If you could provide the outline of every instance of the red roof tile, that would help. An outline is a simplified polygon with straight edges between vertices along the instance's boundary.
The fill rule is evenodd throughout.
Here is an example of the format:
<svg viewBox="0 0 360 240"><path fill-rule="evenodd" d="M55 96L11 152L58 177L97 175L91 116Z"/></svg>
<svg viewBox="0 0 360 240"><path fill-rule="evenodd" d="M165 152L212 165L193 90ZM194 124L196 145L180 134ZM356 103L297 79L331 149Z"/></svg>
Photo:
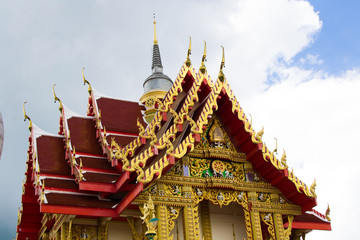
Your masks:
<svg viewBox="0 0 360 240"><path fill-rule="evenodd" d="M69 167L65 159L64 138L43 135L36 139L37 145L37 153L40 170L40 173L50 174L65 175L70 176L71 172Z"/></svg>
<svg viewBox="0 0 360 240"><path fill-rule="evenodd" d="M107 131L112 131L128 133L138 134L139 131L137 125L137 118L145 125L142 118L141 110L145 110L137 102L133 102L113 99L107 98L101 97L103 98L97 99L98 110L101 112L101 121L104 127L105 126Z"/></svg>
<svg viewBox="0 0 360 240"><path fill-rule="evenodd" d="M96 138L96 132L95 123L93 119L83 118L77 117L73 117L68 120L68 124L70 132L70 136L72 145L75 146L75 152L82 152L94 154L103 154L102 149L98 142Z"/></svg>

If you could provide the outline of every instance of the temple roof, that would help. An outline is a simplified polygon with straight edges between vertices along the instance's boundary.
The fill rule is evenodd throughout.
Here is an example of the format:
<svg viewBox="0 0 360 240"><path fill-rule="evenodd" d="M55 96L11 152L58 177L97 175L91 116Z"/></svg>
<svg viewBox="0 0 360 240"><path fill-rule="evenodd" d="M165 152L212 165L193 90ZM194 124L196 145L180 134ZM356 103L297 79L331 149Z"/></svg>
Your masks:
<svg viewBox="0 0 360 240"><path fill-rule="evenodd" d="M144 122L142 112L145 107L136 102L126 101L99 95L84 78L89 87L89 96L86 116L75 113L68 108L54 95L60 106L59 135L45 133L32 125L30 118L25 114L25 118L30 121L30 134L26 177L24 187L22 204L23 210L19 212L18 232L21 237L33 234L31 228L39 230L41 224L37 221L36 227L31 227L28 218L41 219L44 213L70 214L83 216L118 217L150 183L167 173L177 161L194 149L211 116L216 115L237 150L244 153L256 172L271 185L279 189L288 200L301 207L302 212L311 211L316 204L315 186L308 187L289 170L284 159L278 160L274 152L269 150L261 138L261 131L256 133L234 94L222 70L224 63L223 59L219 76L215 82L211 80L203 64L197 73L188 59L182 66L176 79L162 101L155 102L158 110L149 125Z"/></svg>

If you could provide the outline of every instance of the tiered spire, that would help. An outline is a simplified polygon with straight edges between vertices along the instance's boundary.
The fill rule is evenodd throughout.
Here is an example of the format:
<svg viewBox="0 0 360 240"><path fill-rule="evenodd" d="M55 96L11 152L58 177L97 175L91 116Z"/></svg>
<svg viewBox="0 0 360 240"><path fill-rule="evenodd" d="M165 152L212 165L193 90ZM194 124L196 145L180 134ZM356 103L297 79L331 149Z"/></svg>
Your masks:
<svg viewBox="0 0 360 240"><path fill-rule="evenodd" d="M162 100L163 98L171 87L173 83L171 79L167 75L163 74L163 66L161 60L160 52L157 38L156 29L156 25L155 14L154 16L154 35L153 46L152 65L151 70L152 68L152 74L146 78L143 85L144 89L144 93L140 100L145 105L148 110L146 114L150 116L153 112L157 112L154 108L155 99Z"/></svg>
<svg viewBox="0 0 360 240"><path fill-rule="evenodd" d="M160 52L157 39L156 32L156 26L155 15L154 18L154 32L153 51L152 68L154 74L154 69L155 71L156 72L162 72L163 65L162 67ZM158 67L160 69L157 69ZM157 68L155 69L153 68Z"/></svg>
<svg viewBox="0 0 360 240"><path fill-rule="evenodd" d="M168 76L163 74L163 66L161 60L160 52L156 33L156 24L155 15L154 18L154 37L153 46L152 67L152 75L149 76L145 81L143 86L144 88L144 94L142 98L143 98L146 93L153 91L163 91L167 92L171 87L173 82L172 81Z"/></svg>

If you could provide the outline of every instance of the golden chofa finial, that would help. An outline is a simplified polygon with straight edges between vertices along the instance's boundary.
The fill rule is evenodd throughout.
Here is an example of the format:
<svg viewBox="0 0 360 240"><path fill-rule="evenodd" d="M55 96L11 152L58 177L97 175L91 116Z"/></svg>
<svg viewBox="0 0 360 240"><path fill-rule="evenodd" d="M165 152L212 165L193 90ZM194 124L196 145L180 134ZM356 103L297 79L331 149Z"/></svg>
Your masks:
<svg viewBox="0 0 360 240"><path fill-rule="evenodd" d="M188 49L186 62L185 62L188 68L189 66L190 68L191 62L190 58L191 52L191 35L190 37L189 48Z"/></svg>
<svg viewBox="0 0 360 240"><path fill-rule="evenodd" d="M330 214L330 210L329 203L325 214L325 218L330 222L331 221Z"/></svg>
<svg viewBox="0 0 360 240"><path fill-rule="evenodd" d="M207 54L206 47L206 42L204 39L204 52L202 58L202 60L200 68L200 72L203 74L205 74L206 70L205 63Z"/></svg>
<svg viewBox="0 0 360 240"><path fill-rule="evenodd" d="M25 107L26 102L27 104L26 100L23 104L23 111L24 117L24 121L26 121L26 119L29 120L29 124L28 128L31 133L32 127L32 122L28 115L26 114Z"/></svg>
<svg viewBox="0 0 360 240"><path fill-rule="evenodd" d="M55 104L58 100L59 104L59 110L62 114L63 106L61 100L56 96L55 89L56 84L55 85L54 83L52 88L53 88L54 102Z"/></svg>
<svg viewBox="0 0 360 240"><path fill-rule="evenodd" d="M89 88L88 89L89 94L91 94L92 90L91 85L86 79L84 75L84 71L85 67L83 67L82 70L82 74L84 85L87 84L88 84Z"/></svg>
<svg viewBox="0 0 360 240"><path fill-rule="evenodd" d="M225 66L225 62L224 47L222 46L221 45L222 49L222 60L221 62L219 75L218 77L221 82L223 82L225 78L224 74L223 73L223 69Z"/></svg>
<svg viewBox="0 0 360 240"><path fill-rule="evenodd" d="M274 137L275 141L276 141L276 145L274 150L273 150L272 154L276 153L277 155L278 151L278 142L277 138Z"/></svg>
<svg viewBox="0 0 360 240"><path fill-rule="evenodd" d="M314 177L314 181L310 187L310 192L313 197L316 197L317 196L315 191L316 187L316 180Z"/></svg>
<svg viewBox="0 0 360 240"><path fill-rule="evenodd" d="M153 24L154 22L154 44L158 44L156 33L156 26L155 13L153 15L154 20Z"/></svg>

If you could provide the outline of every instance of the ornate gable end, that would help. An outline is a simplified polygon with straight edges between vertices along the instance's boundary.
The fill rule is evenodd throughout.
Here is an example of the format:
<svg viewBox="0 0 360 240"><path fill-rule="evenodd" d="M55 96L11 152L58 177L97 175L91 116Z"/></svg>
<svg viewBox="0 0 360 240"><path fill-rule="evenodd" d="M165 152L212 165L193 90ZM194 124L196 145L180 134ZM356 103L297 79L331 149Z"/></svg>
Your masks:
<svg viewBox="0 0 360 240"><path fill-rule="evenodd" d="M181 87L178 96L184 95L178 105L173 103L166 116L166 122L178 129L179 135L174 134L172 145L170 135L164 132L159 139L159 144L154 145L155 149L162 149L162 138L168 137L169 147L166 152L168 161L173 159L172 163L167 165L169 170L160 172L157 176L148 174L152 178L145 177L149 183L141 194L136 197L132 204L144 204L151 198L157 207L156 211L161 223L161 237L174 232L173 226L181 211L185 226L190 232L183 233L199 237L199 214L201 214L203 233L208 240L210 226L209 203L222 207L227 205L242 209L247 239L260 239L262 233L275 239L288 239L291 233L291 225L295 216L299 216L316 205L316 196L312 185L311 190L289 171L284 158L280 162L273 153L266 147L261 138L264 130L256 133L241 107L222 72L224 57L222 62L218 79L213 83L205 70L204 57L198 73L195 74L191 65L185 62L173 87L179 82ZM283 221L287 222L289 228L283 229ZM148 127L155 123L160 111ZM150 166L146 171L152 173Z"/></svg>
<svg viewBox="0 0 360 240"><path fill-rule="evenodd" d="M199 235L199 227L202 226L202 236L211 236L210 212L212 207L208 203L222 207L231 206L230 209L238 208L243 213L245 228L245 235L249 239L253 239L253 236L259 236L263 233L267 236L272 236L274 240L278 235L284 236L286 229L290 233L292 228L287 229L282 228L283 220L291 222L294 217L302 214L301 206L294 204L287 200L280 190L273 186L265 180L254 170L251 162L247 161L246 154L237 150L223 125L215 112L205 126L199 142L194 149L181 158L171 170L157 179L142 193L136 199L133 203L142 205L147 203L150 194L157 208L157 218L165 220L165 225L160 227L162 236L168 236L172 234L179 236L178 229L174 227L180 221L197 226L189 234ZM188 217L193 220L183 220ZM275 233L275 224L277 229Z"/></svg>
<svg viewBox="0 0 360 240"><path fill-rule="evenodd" d="M149 192L153 197L156 202L166 202L171 205L176 205L180 206L197 204L203 200L208 200L215 204L222 206L228 205L234 201L248 208L249 202L254 210L296 215L301 214L301 207L292 203L285 198L281 191L263 179L259 175L253 168L252 163L246 160L246 154L237 150L228 134L215 113L210 119L203 132L199 143L195 146L194 150L185 155L170 171L157 180L145 191L138 197L137 202L142 202L146 200Z"/></svg>

